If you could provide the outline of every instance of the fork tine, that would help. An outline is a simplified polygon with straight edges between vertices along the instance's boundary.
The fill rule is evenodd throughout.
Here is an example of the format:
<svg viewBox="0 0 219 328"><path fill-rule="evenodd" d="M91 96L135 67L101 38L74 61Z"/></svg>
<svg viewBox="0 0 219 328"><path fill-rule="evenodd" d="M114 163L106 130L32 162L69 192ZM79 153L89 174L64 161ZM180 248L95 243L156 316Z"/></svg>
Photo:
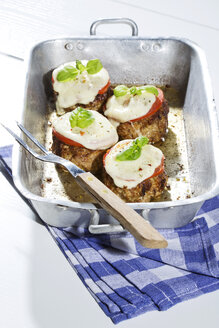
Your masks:
<svg viewBox="0 0 219 328"><path fill-rule="evenodd" d="M33 137L33 136L28 130L27 131L25 127L18 122L16 122L18 127L19 127L26 136L39 148L46 154L50 153L49 152L40 142L39 144L39 141Z"/></svg>
<svg viewBox="0 0 219 328"><path fill-rule="evenodd" d="M23 132L23 128L25 135L27 132L27 135L40 149L46 153L45 155L41 155L39 154L30 147L16 134L10 129L4 125L0 122L0 126L1 125L14 137L16 141L32 155L36 158L42 161L47 162L59 164L63 166L75 177L80 173L84 173L84 170L83 170L78 167L73 163L48 151L30 134L21 124L17 123L19 127Z"/></svg>
<svg viewBox="0 0 219 328"><path fill-rule="evenodd" d="M15 138L17 142L21 145L30 153L34 156L39 155L35 153L21 138L10 129L0 122L0 123L2 126L3 127Z"/></svg>

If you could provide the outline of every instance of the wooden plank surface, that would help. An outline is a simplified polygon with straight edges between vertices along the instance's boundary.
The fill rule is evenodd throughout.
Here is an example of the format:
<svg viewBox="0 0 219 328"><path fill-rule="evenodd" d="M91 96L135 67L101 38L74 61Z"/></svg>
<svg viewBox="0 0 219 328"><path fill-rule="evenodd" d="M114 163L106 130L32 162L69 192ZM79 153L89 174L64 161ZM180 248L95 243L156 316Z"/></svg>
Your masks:
<svg viewBox="0 0 219 328"><path fill-rule="evenodd" d="M127 5L131 7L136 8L170 18L174 18L186 22L199 25L207 28L212 29L219 30L218 9L218 0L211 0L207 1L203 0L182 0L184 1L168 0L167 1L159 0L154 1L148 0L134 0L136 1L128 0L110 0L113 2L122 4Z"/></svg>

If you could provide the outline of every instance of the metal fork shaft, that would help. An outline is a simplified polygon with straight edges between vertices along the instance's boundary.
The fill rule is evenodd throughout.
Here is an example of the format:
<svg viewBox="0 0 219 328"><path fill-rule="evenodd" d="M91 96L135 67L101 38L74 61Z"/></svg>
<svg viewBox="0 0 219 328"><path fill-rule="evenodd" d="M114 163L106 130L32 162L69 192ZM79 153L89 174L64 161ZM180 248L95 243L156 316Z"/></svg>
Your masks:
<svg viewBox="0 0 219 328"><path fill-rule="evenodd" d="M18 122L16 122L18 127L19 127L24 134L42 151L46 154L49 154L50 152L35 138L33 136L27 129L26 131L26 128Z"/></svg>
<svg viewBox="0 0 219 328"><path fill-rule="evenodd" d="M43 151L44 151L45 155L40 155L24 142L22 138L21 138L9 128L4 125L1 123L2 126L14 137L17 142L33 156L38 159L45 162L49 162L62 165L63 166L75 177L80 173L84 173L84 170L83 170L78 167L73 163L50 152L46 150L47 149L35 139L30 132L26 130L23 126L18 123L18 125L28 138L39 148Z"/></svg>

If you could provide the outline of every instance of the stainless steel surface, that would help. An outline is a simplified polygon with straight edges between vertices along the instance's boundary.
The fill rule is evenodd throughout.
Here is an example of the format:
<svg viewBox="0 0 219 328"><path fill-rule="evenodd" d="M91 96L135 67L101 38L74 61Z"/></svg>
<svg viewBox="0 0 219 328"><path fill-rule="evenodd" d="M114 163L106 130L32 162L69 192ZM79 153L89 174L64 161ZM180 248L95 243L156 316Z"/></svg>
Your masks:
<svg viewBox="0 0 219 328"><path fill-rule="evenodd" d="M93 233L94 234L109 233L113 232L113 233L117 232L121 232L125 230L124 229L120 224L111 223L113 224L99 224L100 219L99 214L96 210L90 210L91 216L88 228L89 232Z"/></svg>
<svg viewBox="0 0 219 328"><path fill-rule="evenodd" d="M51 70L63 63L74 59L83 59L100 58L103 64L110 73L112 83L135 84L148 83L158 85L168 85L182 92L184 96L184 104L183 109L189 172L191 183L192 194L191 198L172 201L145 203L131 203L131 207L137 210L156 227L172 228L182 226L191 221L203 202L219 193L219 155L218 146L219 136L218 119L212 93L206 59L201 49L193 43L187 40L171 38L163 38L155 39L135 37L119 38L109 38L94 37L90 38L73 38L54 40L43 42L32 49L28 63L23 116L23 124L37 139L44 143L46 127L45 117L47 106L43 77ZM41 196L41 188L43 172L42 164L27 156L16 148L13 155L13 169L15 182L17 186L24 195L32 200L34 205L42 219L51 225L64 226L79 224L88 225L90 218L90 210L95 210L96 206L91 203L82 203L65 200L46 199ZM115 219L98 209L101 223L117 223Z"/></svg>
<svg viewBox="0 0 219 328"><path fill-rule="evenodd" d="M103 19L97 20L94 22L92 24L90 28L90 35L96 35L96 30L99 25L108 24L126 24L130 26L132 31L132 36L137 36L138 34L138 27L136 23L132 20L128 18L113 18L111 19Z"/></svg>

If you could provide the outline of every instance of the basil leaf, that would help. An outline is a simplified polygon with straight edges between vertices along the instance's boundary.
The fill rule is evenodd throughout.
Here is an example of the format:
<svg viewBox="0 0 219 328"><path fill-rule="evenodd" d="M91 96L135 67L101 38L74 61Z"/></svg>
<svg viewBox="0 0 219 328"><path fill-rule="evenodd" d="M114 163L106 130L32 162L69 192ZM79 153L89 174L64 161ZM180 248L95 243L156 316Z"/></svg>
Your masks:
<svg viewBox="0 0 219 328"><path fill-rule="evenodd" d="M134 96L135 95L141 95L142 93L142 89L141 91L140 87L139 87L134 86L129 89L130 94Z"/></svg>
<svg viewBox="0 0 219 328"><path fill-rule="evenodd" d="M130 94L135 95L137 93L137 89L136 86L134 86L129 89Z"/></svg>
<svg viewBox="0 0 219 328"><path fill-rule="evenodd" d="M71 66L65 66L62 70L58 72L57 77L56 77L59 82L66 82L71 80L75 80L78 74L78 70L75 67Z"/></svg>
<svg viewBox="0 0 219 328"><path fill-rule="evenodd" d="M127 94L128 93L133 96L136 95L140 95L144 92L147 92L152 93L156 96L158 96L158 91L156 87L152 86L143 86L139 87L133 86L130 88L127 87L123 85L118 85L114 90L114 95L117 97L123 96Z"/></svg>
<svg viewBox="0 0 219 328"><path fill-rule="evenodd" d="M90 111L80 107L78 107L74 110L73 110L69 118L70 124L72 128L76 127L76 126L80 128L85 128L91 125L95 120L95 119Z"/></svg>
<svg viewBox="0 0 219 328"><path fill-rule="evenodd" d="M141 95L142 94L142 90L139 88L137 88L136 91L135 95L136 94L137 95Z"/></svg>
<svg viewBox="0 0 219 328"><path fill-rule="evenodd" d="M117 161L126 161L135 160L139 158L140 156L140 148L137 149L135 146L135 148L131 147L130 148L124 151L120 154L117 155L116 158Z"/></svg>
<svg viewBox="0 0 219 328"><path fill-rule="evenodd" d="M145 92L144 91L154 94L156 96L158 96L158 91L156 87L152 86L143 86L138 89L141 90L141 92Z"/></svg>
<svg viewBox="0 0 219 328"><path fill-rule="evenodd" d="M95 59L93 60L89 60L86 66L86 71L87 69L88 74L92 74L90 75L98 73L102 68L103 67L102 64L99 59Z"/></svg>
<svg viewBox="0 0 219 328"><path fill-rule="evenodd" d="M141 148L149 142L149 139L146 137L139 137L134 140L135 145L137 145L138 147L142 147Z"/></svg>
<svg viewBox="0 0 219 328"><path fill-rule="evenodd" d="M86 68L82 63L80 60L76 60L76 67L80 72L81 74L85 69L86 71Z"/></svg>
<svg viewBox="0 0 219 328"><path fill-rule="evenodd" d="M72 112L69 118L70 124L72 128L76 127L77 125L77 117L74 113L73 115L73 112Z"/></svg>
<svg viewBox="0 0 219 328"><path fill-rule="evenodd" d="M139 137L134 140L133 141L132 145L126 150L117 155L116 158L117 161L126 161L135 160L139 158L141 154L142 147L148 143L149 141L150 140L146 137Z"/></svg>
<svg viewBox="0 0 219 328"><path fill-rule="evenodd" d="M115 96L118 97L126 95L128 92L129 88L124 85L118 85L113 91Z"/></svg>

